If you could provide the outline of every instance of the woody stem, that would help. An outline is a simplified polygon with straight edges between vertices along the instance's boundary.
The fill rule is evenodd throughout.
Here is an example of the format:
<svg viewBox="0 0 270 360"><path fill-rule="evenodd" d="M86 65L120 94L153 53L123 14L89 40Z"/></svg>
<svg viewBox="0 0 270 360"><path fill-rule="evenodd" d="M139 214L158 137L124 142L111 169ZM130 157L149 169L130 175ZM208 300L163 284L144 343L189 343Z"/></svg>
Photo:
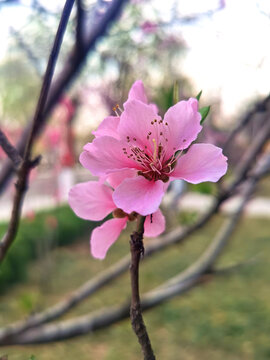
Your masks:
<svg viewBox="0 0 270 360"><path fill-rule="evenodd" d="M150 340L147 331L146 327L143 320L139 292L139 267L140 257L144 254L143 238L145 217L139 216L137 223L137 229L131 236L130 244L131 256L130 272L131 280L131 291L132 295L131 298L130 315L132 327L137 337L142 349L144 360L154 360L156 359L152 349Z"/></svg>

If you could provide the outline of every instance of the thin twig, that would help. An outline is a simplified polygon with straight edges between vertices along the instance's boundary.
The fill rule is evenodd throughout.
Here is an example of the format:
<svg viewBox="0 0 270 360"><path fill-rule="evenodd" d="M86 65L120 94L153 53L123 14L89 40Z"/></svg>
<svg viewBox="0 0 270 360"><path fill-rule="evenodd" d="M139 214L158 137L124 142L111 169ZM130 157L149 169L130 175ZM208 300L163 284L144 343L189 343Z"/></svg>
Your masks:
<svg viewBox="0 0 270 360"><path fill-rule="evenodd" d="M137 337L142 349L144 360L155 360L155 357L152 348L150 340L142 315L140 299L139 290L139 265L140 259L144 252L143 238L145 217L144 216L140 216L137 221L137 229L131 236L130 244L131 258L130 270L131 284L131 296L130 315L132 327Z"/></svg>
<svg viewBox="0 0 270 360"><path fill-rule="evenodd" d="M12 145L6 136L0 128L0 145L12 162L16 170L18 168L22 161L22 159L19 153L16 148Z"/></svg>
<svg viewBox="0 0 270 360"><path fill-rule="evenodd" d="M22 162L18 171L18 179L16 185L16 190L14 198L11 219L6 233L0 243L0 263L2 262L8 250L16 236L19 225L24 196L28 186L28 179L31 169L36 162L37 164L37 159L33 160L31 158L31 154L34 141L37 135L37 130L41 121L48 95L55 67L58 57L61 45L68 21L74 2L74 0L66 0L55 38L44 77L39 98L33 119L30 132L26 146Z"/></svg>

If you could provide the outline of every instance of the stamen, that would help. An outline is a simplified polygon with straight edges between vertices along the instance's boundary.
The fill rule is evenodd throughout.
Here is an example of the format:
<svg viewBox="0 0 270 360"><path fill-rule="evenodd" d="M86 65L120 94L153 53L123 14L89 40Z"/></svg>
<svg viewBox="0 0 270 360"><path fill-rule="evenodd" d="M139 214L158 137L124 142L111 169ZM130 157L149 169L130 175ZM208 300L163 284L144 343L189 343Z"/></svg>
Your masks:
<svg viewBox="0 0 270 360"><path fill-rule="evenodd" d="M152 140L154 144L154 152L153 157L154 161L156 161L157 155L157 144L155 139L152 139Z"/></svg>
<svg viewBox="0 0 270 360"><path fill-rule="evenodd" d="M116 104L116 107L122 114L123 110L124 109L120 108L119 104Z"/></svg>

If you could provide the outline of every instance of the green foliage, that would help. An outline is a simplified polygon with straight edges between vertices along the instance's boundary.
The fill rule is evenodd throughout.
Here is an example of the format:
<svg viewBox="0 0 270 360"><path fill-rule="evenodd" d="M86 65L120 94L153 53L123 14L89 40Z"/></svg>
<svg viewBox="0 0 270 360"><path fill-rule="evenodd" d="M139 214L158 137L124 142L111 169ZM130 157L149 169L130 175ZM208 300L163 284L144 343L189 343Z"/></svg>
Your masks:
<svg viewBox="0 0 270 360"><path fill-rule="evenodd" d="M171 87L168 87L160 89L160 92L156 95L158 95L154 100L155 103L159 105L157 106L162 109L166 112L170 107L174 105L174 95L173 86L169 86Z"/></svg>
<svg viewBox="0 0 270 360"><path fill-rule="evenodd" d="M206 118L209 113L210 109L210 106L205 106L207 107L200 108L199 111L201 115L201 120L200 124L202 125ZM196 98L199 102L200 99L202 94L202 90L197 94Z"/></svg>
<svg viewBox="0 0 270 360"><path fill-rule="evenodd" d="M2 117L9 121L16 121L20 123L25 122L32 112L35 105L39 87L39 80L30 63L18 55L19 56L13 56L1 64L0 65L0 79L1 77L0 88L1 118Z"/></svg>
<svg viewBox="0 0 270 360"><path fill-rule="evenodd" d="M196 99L199 101L202 94L202 90L197 94Z"/></svg>
<svg viewBox="0 0 270 360"><path fill-rule="evenodd" d="M204 194L215 194L216 192L216 187L214 183L210 182L202 182L204 183L194 184L188 184L189 189L192 191Z"/></svg>
<svg viewBox="0 0 270 360"><path fill-rule="evenodd" d="M27 275L27 265L31 260L44 257L50 250L56 246L64 246L72 243L85 233L93 228L97 223L82 220L75 215L69 207L63 206L46 212L38 213L33 221L25 219L22 222L16 239L6 258L1 266L0 273L0 293L9 285L16 282L25 280ZM21 306L27 308L31 308L32 299L28 297L21 299ZM6 229L6 224L0 224L0 238Z"/></svg>
<svg viewBox="0 0 270 360"><path fill-rule="evenodd" d="M184 226L192 225L197 220L198 216L197 212L191 212L181 211L178 216L179 221L181 225L186 225Z"/></svg>
<svg viewBox="0 0 270 360"><path fill-rule="evenodd" d="M199 110L200 113L202 117L200 123L202 125L210 111L210 106L205 106L207 107L204 107L200 109Z"/></svg>
<svg viewBox="0 0 270 360"><path fill-rule="evenodd" d="M173 104L175 104L179 102L179 85L177 81L175 81L173 89Z"/></svg>

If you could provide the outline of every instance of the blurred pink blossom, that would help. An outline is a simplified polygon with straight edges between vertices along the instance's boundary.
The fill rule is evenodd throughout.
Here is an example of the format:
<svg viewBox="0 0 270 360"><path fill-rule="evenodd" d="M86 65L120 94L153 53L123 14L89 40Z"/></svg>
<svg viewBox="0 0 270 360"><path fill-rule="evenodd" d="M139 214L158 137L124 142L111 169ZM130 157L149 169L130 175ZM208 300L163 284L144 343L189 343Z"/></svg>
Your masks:
<svg viewBox="0 0 270 360"><path fill-rule="evenodd" d="M156 32L158 28L158 25L157 24L150 21L145 21L141 26L142 31L146 34L151 34Z"/></svg>

